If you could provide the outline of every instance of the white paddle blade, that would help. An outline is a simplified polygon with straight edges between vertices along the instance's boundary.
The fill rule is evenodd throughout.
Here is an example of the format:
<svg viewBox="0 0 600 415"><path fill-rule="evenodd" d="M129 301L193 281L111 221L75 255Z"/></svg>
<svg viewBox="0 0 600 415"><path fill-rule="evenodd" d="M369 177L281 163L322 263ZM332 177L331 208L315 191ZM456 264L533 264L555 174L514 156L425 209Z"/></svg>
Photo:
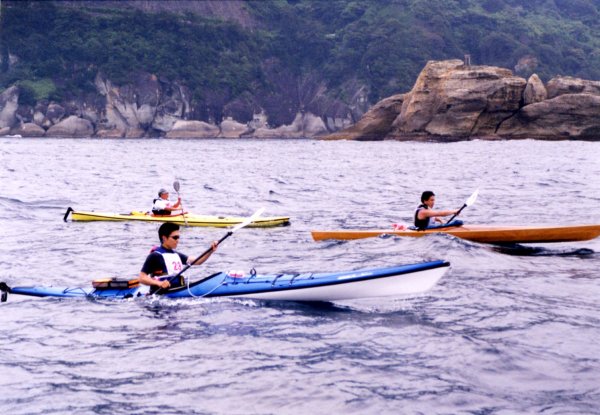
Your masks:
<svg viewBox="0 0 600 415"><path fill-rule="evenodd" d="M265 210L264 206L263 208L258 209L253 215L231 229L232 233L250 224L259 217L260 217Z"/></svg>
<svg viewBox="0 0 600 415"><path fill-rule="evenodd" d="M479 189L475 189L477 190L469 197L465 203L466 206L470 206L474 204L474 203L477 198Z"/></svg>

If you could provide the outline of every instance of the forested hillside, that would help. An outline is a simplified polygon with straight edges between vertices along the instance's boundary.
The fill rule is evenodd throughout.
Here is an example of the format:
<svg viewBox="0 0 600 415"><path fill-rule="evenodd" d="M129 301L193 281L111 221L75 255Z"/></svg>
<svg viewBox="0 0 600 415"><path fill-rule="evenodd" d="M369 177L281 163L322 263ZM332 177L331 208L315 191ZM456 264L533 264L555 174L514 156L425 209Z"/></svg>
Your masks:
<svg viewBox="0 0 600 415"><path fill-rule="evenodd" d="M94 77L100 72L116 84L130 81L133 73L144 72L184 84L191 92L193 100L216 107L241 98L251 102L257 94L277 102L279 92L291 85L278 79L314 79L327 86L328 97L348 102L349 84L358 83L368 88L368 102L373 103L389 95L410 90L418 73L428 60L460 58L469 53L473 63L506 67L525 77L535 72L544 80L558 74L600 80L600 0L588 0L309 0L237 1L218 9L189 8L189 2L164 2L160 8L150 1L114 2L6 1L2 1L0 89L18 83L21 87L20 104L32 104L41 99L60 100L94 91ZM220 117L219 112L200 113L201 118Z"/></svg>

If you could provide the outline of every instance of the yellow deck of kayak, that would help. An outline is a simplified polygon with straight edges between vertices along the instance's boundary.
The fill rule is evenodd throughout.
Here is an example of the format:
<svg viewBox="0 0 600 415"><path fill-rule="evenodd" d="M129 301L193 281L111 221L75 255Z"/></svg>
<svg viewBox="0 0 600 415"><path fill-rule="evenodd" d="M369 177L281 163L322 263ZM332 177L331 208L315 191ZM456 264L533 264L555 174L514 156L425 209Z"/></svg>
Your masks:
<svg viewBox="0 0 600 415"><path fill-rule="evenodd" d="M581 241L593 239L600 236L600 225L543 226L491 226L467 225L459 227L453 227L420 231L412 230L387 230L383 229L375 230L335 230L315 231L311 232L313 239L317 241L326 239L347 240L366 238L384 235L390 235L406 237L420 237L431 234L440 233L450 234L456 237L476 242L491 243L540 243Z"/></svg>
<svg viewBox="0 0 600 415"><path fill-rule="evenodd" d="M170 222L185 226L186 221L189 226L210 227L229 227L240 223L247 219L246 217L222 216L199 215L186 213L185 218L182 214L167 216L154 216L145 212L137 211L132 211L131 213L121 214L90 211L78 211L72 210L71 215L72 221L132 221L155 222ZM289 217L261 217L249 224L248 227L269 227L285 225L289 225Z"/></svg>

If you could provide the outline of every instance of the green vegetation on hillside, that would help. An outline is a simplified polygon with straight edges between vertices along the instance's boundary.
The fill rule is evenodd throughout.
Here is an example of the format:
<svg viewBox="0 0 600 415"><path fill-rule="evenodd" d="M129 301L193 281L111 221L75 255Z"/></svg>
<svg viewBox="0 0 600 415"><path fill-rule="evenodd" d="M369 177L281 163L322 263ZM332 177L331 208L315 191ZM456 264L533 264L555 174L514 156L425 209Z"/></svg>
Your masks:
<svg viewBox="0 0 600 415"><path fill-rule="evenodd" d="M533 66L523 69L523 77L535 72L545 80L557 74L570 75L590 79L600 79L600 0L332 0L326 1L298 0L248 1L245 6L256 21L255 29L245 29L235 23L186 14L150 14L123 9L61 7L58 1L5 1L2 5L0 88L20 81L32 91L33 97L70 96L93 90L93 80L98 70L117 83L126 82L139 70L184 83L198 97L208 93L230 98L268 86L264 70L265 62L272 61L294 74L318 73L333 89L352 79L358 79L371 87L371 102L396 93L409 91L424 63L433 59L461 58L470 53L473 63L514 68L520 59L529 56ZM7 63L9 53L17 57L20 62L9 70ZM48 89L47 79L54 80L53 88Z"/></svg>

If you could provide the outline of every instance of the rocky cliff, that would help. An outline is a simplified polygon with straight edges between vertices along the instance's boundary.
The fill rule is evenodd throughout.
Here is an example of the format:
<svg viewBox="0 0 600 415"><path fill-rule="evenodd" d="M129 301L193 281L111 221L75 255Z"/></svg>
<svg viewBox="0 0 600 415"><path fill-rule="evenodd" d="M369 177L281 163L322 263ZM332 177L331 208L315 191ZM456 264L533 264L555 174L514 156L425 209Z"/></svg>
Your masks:
<svg viewBox="0 0 600 415"><path fill-rule="evenodd" d="M9 87L0 96L0 135L20 135L24 137L86 137L119 138L157 137L176 138L273 138L277 137L298 138L313 137L333 132L351 125L362 116L368 108L368 89L358 82L349 82L342 87L349 97L349 104L330 97L322 79L317 76L297 76L277 70L273 64L273 71L278 73L271 78L270 88L251 96L243 96L230 99L226 97L216 97L208 91L200 98L192 99L190 91L184 84L145 73L132 74L130 82L119 86L99 73L94 81L96 92L84 96L72 97L60 102L41 101L32 106L19 103L20 90L18 86Z"/></svg>
<svg viewBox="0 0 600 415"><path fill-rule="evenodd" d="M498 67L465 65L461 60L428 61L410 92L385 99L378 103L353 126L322 138L329 139L379 140L387 139L414 140L449 140L478 138L499 139L525 138L546 139L600 139L600 82L591 81L568 77L555 77L545 85L536 74L530 76L528 80L514 75L510 70Z"/></svg>

